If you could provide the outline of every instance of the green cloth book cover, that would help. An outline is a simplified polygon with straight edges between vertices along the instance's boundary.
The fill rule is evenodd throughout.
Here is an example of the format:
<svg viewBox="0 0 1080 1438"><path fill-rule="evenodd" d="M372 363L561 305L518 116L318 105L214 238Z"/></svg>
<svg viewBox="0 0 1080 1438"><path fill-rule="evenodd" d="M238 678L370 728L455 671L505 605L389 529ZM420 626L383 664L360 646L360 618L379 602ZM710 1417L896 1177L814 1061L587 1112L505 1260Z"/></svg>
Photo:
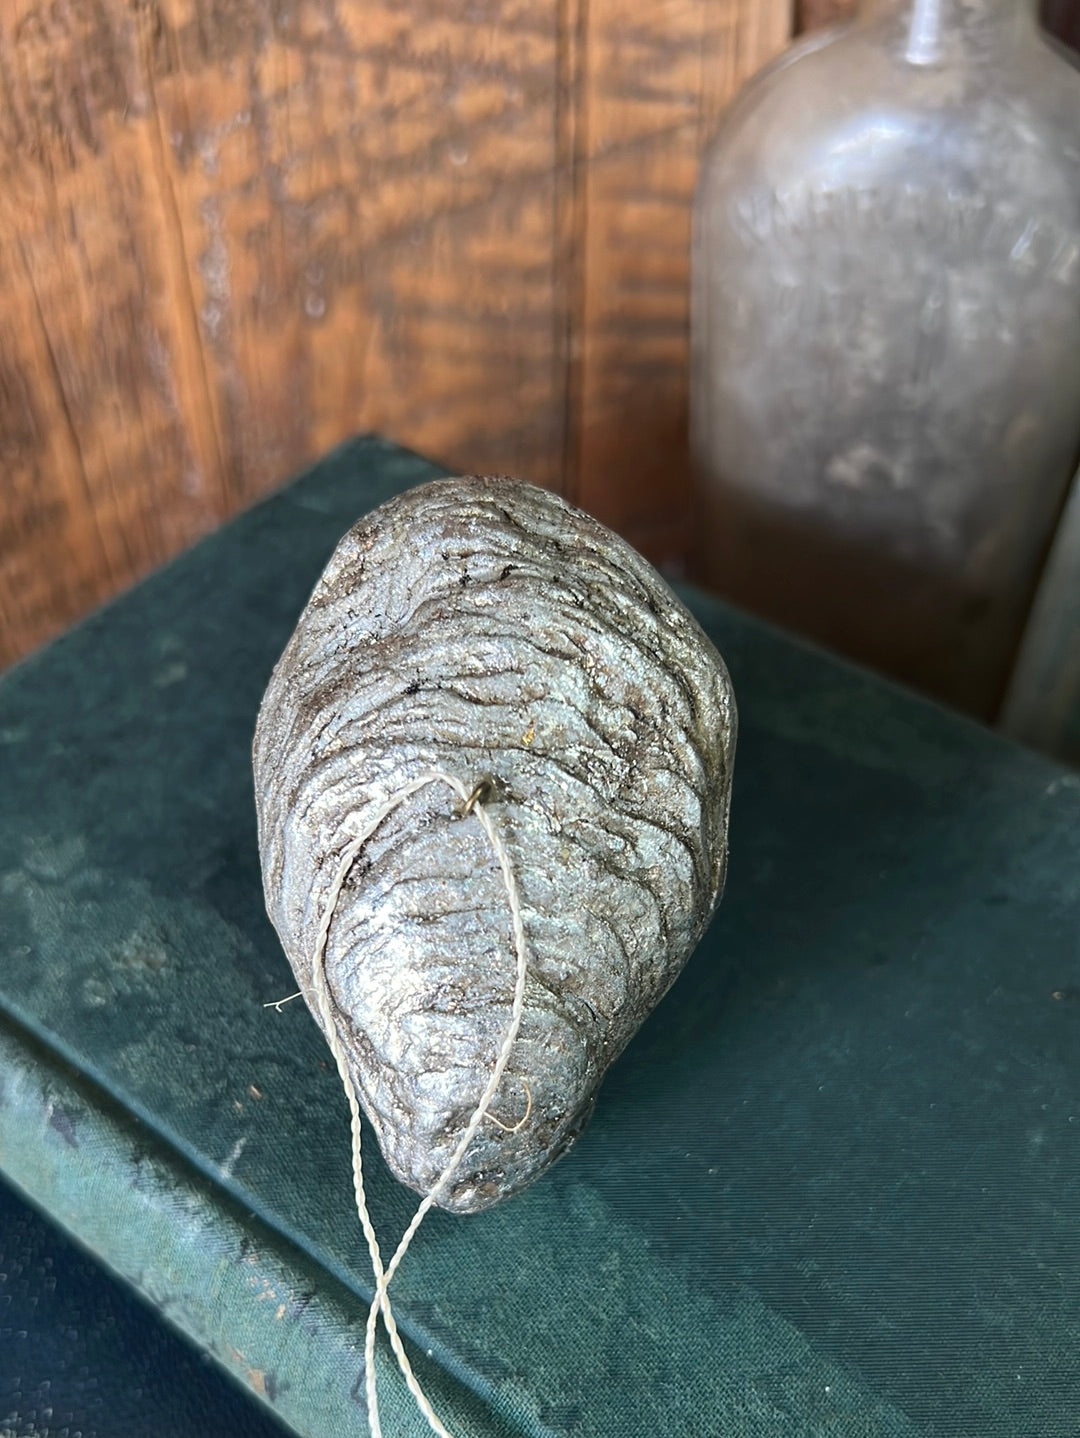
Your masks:
<svg viewBox="0 0 1080 1438"><path fill-rule="evenodd" d="M1075 776L694 594L689 600L729 664L741 712L727 897L691 964L605 1081L592 1124L569 1156L523 1195L469 1219L432 1213L395 1281L395 1310L433 1407L457 1437L871 1435L1074 1436L1080 1400L1080 790ZM325 1044L302 1004L266 1009L296 986L262 908L249 755L257 707L271 669L335 541L363 512L437 470L375 438L349 444L0 681L0 1170L303 1435L365 1433L361 1346L371 1279L352 1201L347 1108ZM416 1206L370 1151L370 1206L391 1248ZM427 1433L380 1342L380 1392L387 1434Z"/></svg>

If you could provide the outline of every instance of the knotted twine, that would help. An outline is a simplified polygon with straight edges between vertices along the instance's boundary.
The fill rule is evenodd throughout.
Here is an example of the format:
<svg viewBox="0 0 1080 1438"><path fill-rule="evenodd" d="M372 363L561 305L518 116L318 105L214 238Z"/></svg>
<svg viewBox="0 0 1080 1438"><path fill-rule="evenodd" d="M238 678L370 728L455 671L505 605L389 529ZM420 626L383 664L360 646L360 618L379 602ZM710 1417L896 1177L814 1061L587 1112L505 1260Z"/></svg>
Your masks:
<svg viewBox="0 0 1080 1438"><path fill-rule="evenodd" d="M371 1438L383 1438L378 1406L375 1354L377 1324L381 1313L392 1349L405 1382L432 1431L441 1438L453 1438L437 1416L416 1377L398 1330L387 1290L422 1221L452 1177L485 1118L507 1068L523 1015L527 969L526 937L517 882L509 852L486 807L492 784L486 779L471 787L441 769L430 770L410 781L382 801L366 820L354 811L345 820L346 830L359 826L342 849L338 865L328 891L313 951L312 980L315 1001L350 1106L354 1195L373 1270L375 1287L366 1325L364 1359L366 1400ZM368 1207L363 1174L361 1107L338 1027L338 1009L326 978L325 959L329 931L345 880L360 851L385 819L412 796L432 784L448 785L461 800L460 818L475 813L500 868L507 896L516 958L516 976L510 1019L491 1074L471 1117L437 1182L419 1205L385 1268Z"/></svg>

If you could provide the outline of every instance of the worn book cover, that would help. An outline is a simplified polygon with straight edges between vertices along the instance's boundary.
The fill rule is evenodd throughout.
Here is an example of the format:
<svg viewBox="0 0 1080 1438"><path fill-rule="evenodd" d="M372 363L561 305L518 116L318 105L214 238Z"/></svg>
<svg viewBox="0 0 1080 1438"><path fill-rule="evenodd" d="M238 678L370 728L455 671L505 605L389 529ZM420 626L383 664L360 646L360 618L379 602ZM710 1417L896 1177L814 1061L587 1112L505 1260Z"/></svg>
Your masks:
<svg viewBox="0 0 1080 1438"><path fill-rule="evenodd" d="M521 1196L475 1217L429 1216L395 1282L395 1307L426 1391L454 1434L672 1438L1075 1435L1080 1393L1080 787L1075 776L694 594L688 598L730 665L741 714L727 897L690 965L605 1081L593 1123L568 1157ZM301 1003L267 1009L295 985L262 906L249 751L260 694L301 608L341 532L376 503L437 471L380 440L352 443L0 680L0 1170L303 1435L365 1433L361 1353L371 1274L352 1202L347 1107L325 1045ZM391 1249L416 1205L369 1149L371 1210ZM384 1424L395 1437L428 1432L380 1345Z"/></svg>

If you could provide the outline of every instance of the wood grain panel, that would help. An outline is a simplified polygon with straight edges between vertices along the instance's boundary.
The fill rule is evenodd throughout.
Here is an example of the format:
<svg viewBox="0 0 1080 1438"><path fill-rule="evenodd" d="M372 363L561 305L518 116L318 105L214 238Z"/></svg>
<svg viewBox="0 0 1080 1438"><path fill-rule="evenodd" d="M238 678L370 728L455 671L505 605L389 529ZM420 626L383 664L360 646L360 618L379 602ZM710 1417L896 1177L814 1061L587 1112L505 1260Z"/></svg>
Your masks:
<svg viewBox="0 0 1080 1438"><path fill-rule="evenodd" d="M850 18L857 7L857 0L797 0L796 13L796 28L799 33L820 28L825 25Z"/></svg>
<svg viewBox="0 0 1080 1438"><path fill-rule="evenodd" d="M513 472L575 493L653 546L682 493L687 212L697 152L718 105L787 33L785 0L383 0L0 0L0 664L16 657L216 524L346 434L372 426L461 468ZM667 496L656 484L677 472Z"/></svg>
<svg viewBox="0 0 1080 1438"><path fill-rule="evenodd" d="M778 52L789 39L792 17L786 5L731 6L676 0L645 7L634 0L590 0L583 117L582 312L574 492L580 502L659 560L678 566L685 556L689 482L687 426L688 263L691 200L701 153L722 107L745 78Z"/></svg>

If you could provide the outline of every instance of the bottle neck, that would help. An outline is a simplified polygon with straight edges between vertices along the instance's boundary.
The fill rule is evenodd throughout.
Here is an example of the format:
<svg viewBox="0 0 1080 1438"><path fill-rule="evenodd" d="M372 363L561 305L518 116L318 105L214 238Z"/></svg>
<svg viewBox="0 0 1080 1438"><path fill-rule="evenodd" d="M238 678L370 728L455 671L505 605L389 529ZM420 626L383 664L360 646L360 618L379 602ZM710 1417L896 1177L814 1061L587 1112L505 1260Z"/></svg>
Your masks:
<svg viewBox="0 0 1080 1438"><path fill-rule="evenodd" d="M863 0L858 12L860 21L890 19L903 32L904 56L911 64L934 64L954 47L971 45L980 48L997 43L1006 43L1018 33L1034 30L1038 24L1039 0Z"/></svg>

